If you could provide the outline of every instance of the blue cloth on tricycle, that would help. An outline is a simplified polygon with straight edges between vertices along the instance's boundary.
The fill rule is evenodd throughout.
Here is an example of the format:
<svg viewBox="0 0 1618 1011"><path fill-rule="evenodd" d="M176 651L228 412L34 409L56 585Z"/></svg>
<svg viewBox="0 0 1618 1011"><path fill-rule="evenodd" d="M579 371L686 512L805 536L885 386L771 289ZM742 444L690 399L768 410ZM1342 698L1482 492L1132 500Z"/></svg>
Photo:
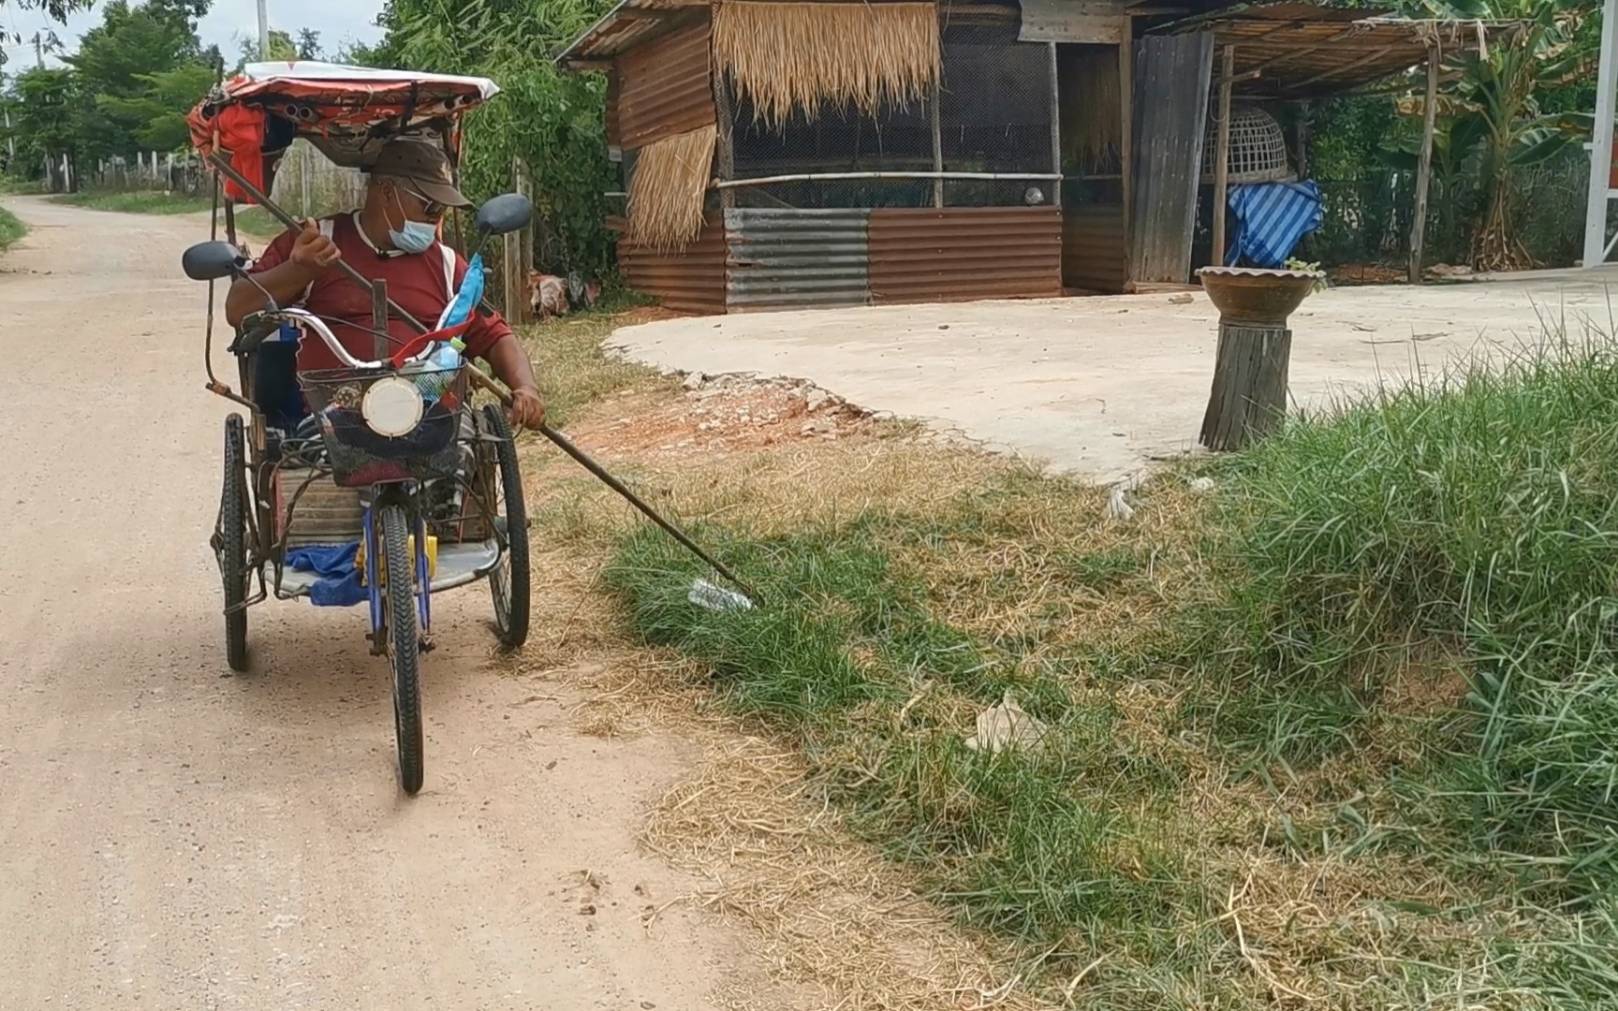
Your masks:
<svg viewBox="0 0 1618 1011"><path fill-rule="evenodd" d="M295 571L313 572L319 577L310 588L310 601L317 606L351 606L368 600L367 590L361 584L361 575L355 564L358 548L358 542L335 545L303 545L287 549L286 564Z"/></svg>

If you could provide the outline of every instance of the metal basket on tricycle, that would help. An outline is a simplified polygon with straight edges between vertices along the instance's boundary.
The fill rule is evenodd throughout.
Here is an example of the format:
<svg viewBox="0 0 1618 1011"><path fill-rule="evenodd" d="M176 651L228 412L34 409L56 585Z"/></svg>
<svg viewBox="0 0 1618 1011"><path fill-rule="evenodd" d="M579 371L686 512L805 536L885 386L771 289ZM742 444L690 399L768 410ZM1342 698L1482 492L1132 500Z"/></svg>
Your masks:
<svg viewBox="0 0 1618 1011"><path fill-rule="evenodd" d="M308 408L317 421L331 471L338 486L353 487L400 481L424 481L453 477L463 465L461 449L456 445L468 392L468 376L464 367L417 369L404 373L351 368L311 370L297 376ZM401 434L389 436L377 432L376 415L392 410Z"/></svg>

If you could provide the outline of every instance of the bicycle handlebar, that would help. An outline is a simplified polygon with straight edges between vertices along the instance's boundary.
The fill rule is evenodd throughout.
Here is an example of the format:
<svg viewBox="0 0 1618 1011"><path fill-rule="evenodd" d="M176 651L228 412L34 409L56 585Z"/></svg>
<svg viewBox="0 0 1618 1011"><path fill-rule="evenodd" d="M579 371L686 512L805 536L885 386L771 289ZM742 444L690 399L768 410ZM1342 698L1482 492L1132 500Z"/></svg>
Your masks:
<svg viewBox="0 0 1618 1011"><path fill-rule="evenodd" d="M250 314L243 321L243 327L250 326L253 320L297 323L313 331L332 352L344 366L357 369L381 369L390 364L388 360L368 361L356 358L335 336L324 320L307 310L294 307L261 310ZM414 361L425 356L428 350L424 350L406 361Z"/></svg>

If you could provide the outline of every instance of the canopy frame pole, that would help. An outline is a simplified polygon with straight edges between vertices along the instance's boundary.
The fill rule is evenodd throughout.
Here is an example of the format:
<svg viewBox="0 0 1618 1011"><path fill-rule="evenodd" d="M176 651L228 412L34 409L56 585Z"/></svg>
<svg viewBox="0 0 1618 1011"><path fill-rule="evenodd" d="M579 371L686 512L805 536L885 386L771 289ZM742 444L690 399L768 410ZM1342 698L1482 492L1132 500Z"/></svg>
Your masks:
<svg viewBox="0 0 1618 1011"><path fill-rule="evenodd" d="M1590 173L1588 185L1586 222L1582 265L1587 269L1599 267L1605 262L1606 230L1609 202L1614 194L1610 184L1614 127L1615 86L1615 58L1618 48L1618 0L1605 0L1603 7L1595 116L1590 153Z"/></svg>

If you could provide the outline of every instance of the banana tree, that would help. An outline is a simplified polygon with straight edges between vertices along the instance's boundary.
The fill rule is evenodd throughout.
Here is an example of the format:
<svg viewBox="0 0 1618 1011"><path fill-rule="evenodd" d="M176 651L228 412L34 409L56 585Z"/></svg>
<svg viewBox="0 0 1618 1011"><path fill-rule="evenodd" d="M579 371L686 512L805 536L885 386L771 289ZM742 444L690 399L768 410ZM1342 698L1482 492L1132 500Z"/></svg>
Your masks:
<svg viewBox="0 0 1618 1011"><path fill-rule="evenodd" d="M1512 203L1514 178L1521 170L1544 161L1588 135L1588 117L1570 113L1542 114L1539 100L1546 90L1561 86L1588 72L1593 53L1575 42L1577 25L1593 8L1575 0L1456 0L1426 5L1428 11L1445 17L1515 22L1520 28L1481 50L1466 53L1458 62L1460 76L1447 99L1451 162L1475 164L1479 189L1484 196L1482 217L1473 230L1469 257L1477 270L1511 270L1532 266L1532 258L1516 235Z"/></svg>

